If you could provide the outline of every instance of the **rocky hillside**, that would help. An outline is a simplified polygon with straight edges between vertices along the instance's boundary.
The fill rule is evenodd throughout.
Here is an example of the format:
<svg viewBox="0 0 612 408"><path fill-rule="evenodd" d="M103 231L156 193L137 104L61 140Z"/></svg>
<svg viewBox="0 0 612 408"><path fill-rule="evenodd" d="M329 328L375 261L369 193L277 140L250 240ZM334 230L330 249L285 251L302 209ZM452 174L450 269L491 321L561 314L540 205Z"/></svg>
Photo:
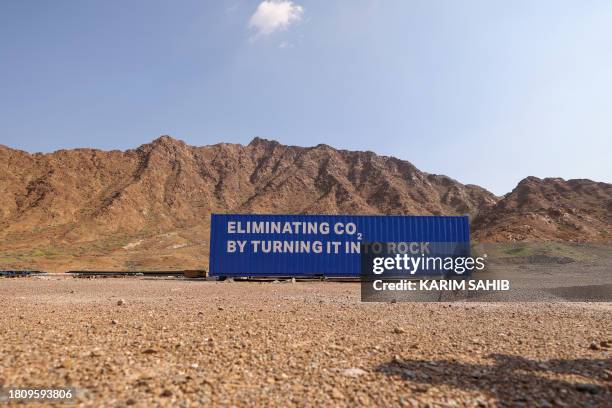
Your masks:
<svg viewBox="0 0 612 408"><path fill-rule="evenodd" d="M514 190L508 194L495 205L482 211L472 224L475 239L483 241L534 241L555 240L575 242L612 242L612 185L583 179L565 180L558 178L541 179L534 177L528 177L520 182Z"/></svg>
<svg viewBox="0 0 612 408"><path fill-rule="evenodd" d="M476 235L483 239L569 238L572 234L561 234L552 229L540 235L539 224L534 226L536 232L520 234L515 223L506 224L505 218L495 214L536 214L554 211L557 201L547 203L539 198L551 195L548 191L524 193L515 191L502 200L481 187L462 184L448 177L421 172L408 162L367 152L338 151L324 144L307 148L281 145L277 142L256 138L248 145L226 144L198 147L164 136L152 142L129 151L103 151L88 149L62 150L48 154L32 154L0 146L0 267L35 267L53 270L76 268L193 268L206 266L208 250L209 216L211 212L397 214L470 214L477 226ZM610 184L579 181L587 184L582 188L567 187L575 193L565 193L560 215L550 222L561 220L566 208L578 210L583 218L571 218L578 222L588 215L600 221L587 224L590 238L610 226ZM536 183L528 178L517 189L526 183ZM593 206L597 213L588 213ZM567 185L578 186L574 180Z"/></svg>

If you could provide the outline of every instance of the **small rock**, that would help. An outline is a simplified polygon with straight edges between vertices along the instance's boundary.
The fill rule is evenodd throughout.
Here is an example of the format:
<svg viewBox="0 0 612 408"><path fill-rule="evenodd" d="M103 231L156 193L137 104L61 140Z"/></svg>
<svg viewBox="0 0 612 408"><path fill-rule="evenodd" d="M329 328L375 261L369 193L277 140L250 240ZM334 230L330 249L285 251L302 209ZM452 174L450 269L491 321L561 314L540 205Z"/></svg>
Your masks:
<svg viewBox="0 0 612 408"><path fill-rule="evenodd" d="M126 406L127 405L133 405L137 402L134 399L130 398L125 401Z"/></svg>
<svg viewBox="0 0 612 408"><path fill-rule="evenodd" d="M117 305L120 306L124 305L125 303L124 299L120 299L117 301Z"/></svg>
<svg viewBox="0 0 612 408"><path fill-rule="evenodd" d="M600 347L596 342L592 342L589 347L592 350L599 350L600 348Z"/></svg>
<svg viewBox="0 0 612 408"><path fill-rule="evenodd" d="M333 388L331 394L332 398L337 399L344 399L344 395L339 389L335 388Z"/></svg>
<svg viewBox="0 0 612 408"><path fill-rule="evenodd" d="M72 361L68 359L65 359L67 360L63 360L59 365L58 368L62 368L69 369L73 367Z"/></svg>
<svg viewBox="0 0 612 408"><path fill-rule="evenodd" d="M153 348L148 348L143 351L143 354L153 354L157 353L157 350Z"/></svg>
<svg viewBox="0 0 612 408"><path fill-rule="evenodd" d="M172 396L172 392L170 390L166 389L164 389L160 395L162 397L168 397Z"/></svg>
<svg viewBox="0 0 612 408"><path fill-rule="evenodd" d="M429 390L429 386L425 384L416 384L414 387L414 391L418 393L424 393L428 391Z"/></svg>
<svg viewBox="0 0 612 408"><path fill-rule="evenodd" d="M368 373L364 370L359 368L352 367L354 368L350 368L343 370L342 374L348 377L355 378Z"/></svg>
<svg viewBox="0 0 612 408"><path fill-rule="evenodd" d="M404 328L400 327L395 327L393 331L396 334L402 334L406 332Z"/></svg>
<svg viewBox="0 0 612 408"><path fill-rule="evenodd" d="M114 319L112 321L111 319L111 324L113 325L117 325L118 323L118 321Z"/></svg>
<svg viewBox="0 0 612 408"><path fill-rule="evenodd" d="M290 281L291 284L295 284L296 283L296 279L292 277Z"/></svg>
<svg viewBox="0 0 612 408"><path fill-rule="evenodd" d="M586 392L592 394L596 394L599 392L599 388L597 385L588 383L580 383L576 385L576 390L580 391L581 392Z"/></svg>
<svg viewBox="0 0 612 408"><path fill-rule="evenodd" d="M180 375L176 375L173 379L173 382L176 384L182 384L187 382L189 378L188 376L182 374L178 374Z"/></svg>
<svg viewBox="0 0 612 408"><path fill-rule="evenodd" d="M544 408L552 408L552 404L548 401L543 399L541 399L537 402L537 406Z"/></svg>
<svg viewBox="0 0 612 408"><path fill-rule="evenodd" d="M223 311L225 309L222 307L218 307L219 312L220 311Z"/></svg>
<svg viewBox="0 0 612 408"><path fill-rule="evenodd" d="M403 379L411 379L415 378L415 373L412 371L408 369L402 369L401 371L401 375Z"/></svg>
<svg viewBox="0 0 612 408"><path fill-rule="evenodd" d="M486 400L480 398L476 398L474 401L478 407L484 408L487 407L488 404L487 404Z"/></svg>

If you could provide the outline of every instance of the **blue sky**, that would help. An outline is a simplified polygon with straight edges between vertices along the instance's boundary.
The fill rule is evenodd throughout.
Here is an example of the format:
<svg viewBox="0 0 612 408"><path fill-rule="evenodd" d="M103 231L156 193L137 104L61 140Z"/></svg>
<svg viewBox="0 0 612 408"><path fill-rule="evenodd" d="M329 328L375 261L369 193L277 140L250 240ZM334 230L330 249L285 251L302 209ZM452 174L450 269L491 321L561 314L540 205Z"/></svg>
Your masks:
<svg viewBox="0 0 612 408"><path fill-rule="evenodd" d="M326 143L338 148L367 150L408 160L424 171L448 175L462 182L478 184L498 194L507 193L525 176L583 178L612 182L612 1L463 1L359 0L333 1L163 0L98 1L90 0L0 1L0 144L33 152L79 147L127 150L167 133L194 145L228 142L248 143L255 135L302 146Z"/></svg>

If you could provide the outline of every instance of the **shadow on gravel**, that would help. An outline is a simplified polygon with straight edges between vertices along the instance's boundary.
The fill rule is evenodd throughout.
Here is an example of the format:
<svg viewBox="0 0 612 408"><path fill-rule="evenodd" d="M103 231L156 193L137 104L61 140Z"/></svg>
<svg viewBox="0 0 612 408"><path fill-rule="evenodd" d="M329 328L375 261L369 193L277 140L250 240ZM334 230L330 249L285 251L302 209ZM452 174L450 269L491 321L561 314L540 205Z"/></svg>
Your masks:
<svg viewBox="0 0 612 408"><path fill-rule="evenodd" d="M588 359L536 361L513 355L492 354L488 356L492 365L463 363L451 360L405 360L397 358L376 368L378 372L391 376L399 377L406 381L420 385L419 390L426 391L426 386L447 385L470 391L479 391L496 399L500 406L608 406L612 397L612 359ZM572 375L576 381L557 378Z"/></svg>

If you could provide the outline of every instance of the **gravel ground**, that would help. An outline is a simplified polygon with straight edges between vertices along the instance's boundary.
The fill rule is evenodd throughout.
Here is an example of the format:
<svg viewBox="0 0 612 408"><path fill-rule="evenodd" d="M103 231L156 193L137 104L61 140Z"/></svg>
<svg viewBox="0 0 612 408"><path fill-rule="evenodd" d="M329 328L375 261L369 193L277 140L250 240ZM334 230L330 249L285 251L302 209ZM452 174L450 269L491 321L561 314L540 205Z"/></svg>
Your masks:
<svg viewBox="0 0 612 408"><path fill-rule="evenodd" d="M169 279L124 278L88 279L51 277L43 278L0 279L0 386L77 387L79 406L370 406L610 406L612 395L612 303L417 304L413 303L368 304L359 302L359 284L307 282L289 283L223 283Z"/></svg>

